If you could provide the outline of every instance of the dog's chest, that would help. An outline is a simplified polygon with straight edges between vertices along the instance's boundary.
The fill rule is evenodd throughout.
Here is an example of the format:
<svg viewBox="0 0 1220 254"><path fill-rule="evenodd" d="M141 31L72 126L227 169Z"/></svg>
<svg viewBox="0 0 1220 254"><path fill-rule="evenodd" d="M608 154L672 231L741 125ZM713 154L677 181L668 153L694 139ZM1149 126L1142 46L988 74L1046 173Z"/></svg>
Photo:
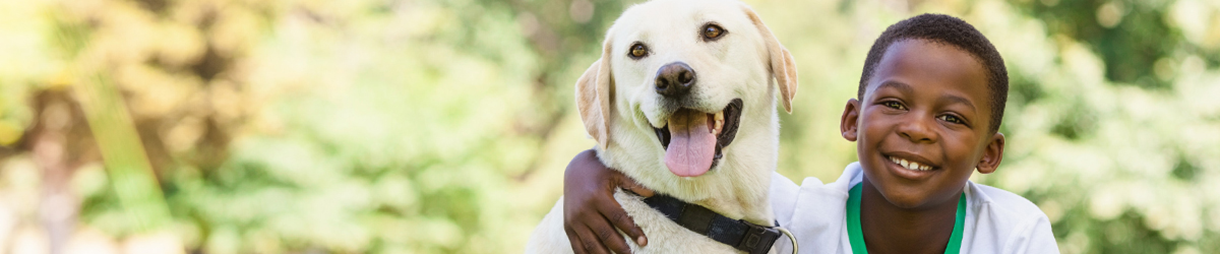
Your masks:
<svg viewBox="0 0 1220 254"><path fill-rule="evenodd" d="M628 240L634 253L745 253L725 244L713 240L703 235L691 231L675 223L643 202L640 197L620 191L615 192L615 197L637 225L643 230L648 239L648 246L641 248Z"/></svg>

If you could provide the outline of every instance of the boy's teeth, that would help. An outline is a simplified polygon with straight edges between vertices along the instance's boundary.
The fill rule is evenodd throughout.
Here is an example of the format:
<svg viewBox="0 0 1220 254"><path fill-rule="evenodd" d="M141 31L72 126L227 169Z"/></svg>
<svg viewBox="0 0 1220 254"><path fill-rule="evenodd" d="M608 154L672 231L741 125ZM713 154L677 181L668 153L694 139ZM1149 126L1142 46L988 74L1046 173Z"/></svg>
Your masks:
<svg viewBox="0 0 1220 254"><path fill-rule="evenodd" d="M895 163L900 165L907 169L914 170L923 171L930 170L931 166L926 165L922 165L916 162L908 161L907 160L893 157L888 158Z"/></svg>

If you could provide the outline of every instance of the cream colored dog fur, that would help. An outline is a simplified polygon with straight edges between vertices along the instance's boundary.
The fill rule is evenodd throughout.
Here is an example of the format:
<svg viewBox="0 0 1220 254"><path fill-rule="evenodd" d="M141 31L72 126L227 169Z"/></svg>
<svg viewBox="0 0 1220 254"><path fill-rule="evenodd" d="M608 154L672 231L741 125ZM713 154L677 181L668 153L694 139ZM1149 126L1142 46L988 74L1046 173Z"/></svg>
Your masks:
<svg viewBox="0 0 1220 254"><path fill-rule="evenodd" d="M778 96L785 110L791 113L791 100L797 89L796 69L792 56L776 39L753 10L745 4L734 0L655 0L628 8L607 32L601 58L590 67L576 83L576 95L580 113L588 134L598 142L597 155L603 163L622 172L648 188L709 209L733 219L742 219L759 225L773 226L775 220L767 200L771 174L776 168L779 128L775 102ZM734 99L742 99L738 129L732 143L723 149L723 158L709 171L697 177L680 177L669 171L664 161L667 154L653 128L663 128L679 106L658 94L654 82L660 67L673 62L685 62L697 74L697 83L691 88L687 102L680 107L711 113L721 111ZM644 248L628 243L636 253L737 253L736 249L685 229L643 203L639 197L619 191L614 196L649 238L649 244ZM572 253L571 246L563 228L563 203L558 201L532 234L525 253ZM717 24L727 33L715 41L704 40L701 33L707 24ZM636 43L647 45L649 54L636 60L628 56Z"/></svg>

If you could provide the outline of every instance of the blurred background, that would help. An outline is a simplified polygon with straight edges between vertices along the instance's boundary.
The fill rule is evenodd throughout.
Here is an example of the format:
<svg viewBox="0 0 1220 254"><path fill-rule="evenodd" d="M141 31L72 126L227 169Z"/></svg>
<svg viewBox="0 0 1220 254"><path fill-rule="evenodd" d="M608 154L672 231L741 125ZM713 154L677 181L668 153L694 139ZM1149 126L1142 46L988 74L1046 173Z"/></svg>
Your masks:
<svg viewBox="0 0 1220 254"><path fill-rule="evenodd" d="M0 253L520 253L535 225L561 195L563 168L576 152L592 147L574 110L573 83L596 58L605 30L626 6L639 1L579 0L361 0L344 1L140 0L0 0ZM748 0L797 60L801 85L792 114L782 114L780 172L797 182L811 176L832 182L855 156L854 144L841 139L836 126L845 101L853 97L868 47L888 25L923 12L945 13L964 18L988 36L1004 56L1012 80L1003 131L1008 139L1004 161L997 173L973 178L1029 198L1048 215L1063 253L1216 253L1220 240L1220 0L850 0L804 1Z"/></svg>

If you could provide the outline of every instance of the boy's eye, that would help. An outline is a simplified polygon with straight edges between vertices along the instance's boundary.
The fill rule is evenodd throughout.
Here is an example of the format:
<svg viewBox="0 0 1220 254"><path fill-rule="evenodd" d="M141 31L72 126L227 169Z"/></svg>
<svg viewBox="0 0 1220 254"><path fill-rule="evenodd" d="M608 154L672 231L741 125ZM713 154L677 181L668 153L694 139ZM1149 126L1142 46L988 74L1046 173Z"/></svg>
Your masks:
<svg viewBox="0 0 1220 254"><path fill-rule="evenodd" d="M960 124L964 124L964 121L958 117L953 115L944 115L940 116L941 121L942 120L948 122Z"/></svg>
<svg viewBox="0 0 1220 254"><path fill-rule="evenodd" d="M881 104L887 107L895 109L904 110L906 109L904 105L895 101L884 101L886 102L882 102Z"/></svg>

